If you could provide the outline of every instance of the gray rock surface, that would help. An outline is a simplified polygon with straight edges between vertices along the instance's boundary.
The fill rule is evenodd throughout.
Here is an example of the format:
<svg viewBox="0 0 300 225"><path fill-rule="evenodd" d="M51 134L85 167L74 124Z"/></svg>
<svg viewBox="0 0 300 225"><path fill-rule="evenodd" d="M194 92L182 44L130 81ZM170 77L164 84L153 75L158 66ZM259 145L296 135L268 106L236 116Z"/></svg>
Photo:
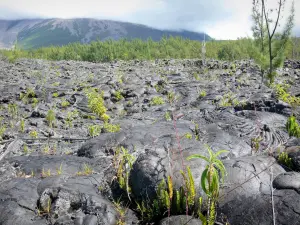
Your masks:
<svg viewBox="0 0 300 225"><path fill-rule="evenodd" d="M278 95L274 89L260 84L259 68L250 61L222 62L210 59L205 70L201 60L167 60L96 63L65 61L56 62L22 59L13 64L0 59L0 128L6 128L0 138L0 224L10 225L19 224L67 224L74 225L93 224L97 225L122 223L129 224L139 224L143 218L134 202L150 201L156 198L157 185L171 175L174 189L181 187L184 181L180 171L190 167L195 183L197 195L206 198L200 186L200 176L206 165L205 161L199 159L185 160L192 154L208 155L206 144L215 152L222 149L229 151L219 156L228 171L222 186L217 209L217 222L223 223L227 220L234 225L273 224L272 194L271 189L273 183L273 201L277 224L298 225L300 220L299 172L299 139L289 136L286 129L287 118L293 113L299 121L300 109L278 99ZM120 126L120 132L110 133L104 122L89 109L85 88L95 88L103 93L104 104L110 117L109 123ZM135 159L127 181L131 189L129 194L118 186L117 171L121 161L118 157L118 151L122 145ZM290 94L299 95L300 76L297 62L287 61L284 69L279 69L276 84L286 82L291 83ZM167 217L167 212L163 212L161 218L151 222L158 224L179 224L187 217L182 215ZM281 151L287 151L295 171L290 171L286 166L276 161ZM55 124L50 128L46 115L51 108L55 113ZM100 126L99 134L92 137L89 130L94 125ZM200 220L190 218L189 224L201 224ZM153 100L159 97L163 104L156 105ZM20 100L20 93L26 97ZM70 113L73 113L70 125Z"/></svg>

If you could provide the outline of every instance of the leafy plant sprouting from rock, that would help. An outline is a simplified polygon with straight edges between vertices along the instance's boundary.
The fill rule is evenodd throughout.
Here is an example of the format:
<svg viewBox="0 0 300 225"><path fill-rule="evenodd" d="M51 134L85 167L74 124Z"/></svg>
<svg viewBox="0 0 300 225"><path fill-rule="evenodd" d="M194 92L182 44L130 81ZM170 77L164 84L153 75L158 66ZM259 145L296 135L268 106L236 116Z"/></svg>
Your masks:
<svg viewBox="0 0 300 225"><path fill-rule="evenodd" d="M10 103L12 104L8 104L8 112L14 120L15 119L16 119L18 115L18 110L19 112L18 107L18 105L14 103Z"/></svg>
<svg viewBox="0 0 300 225"><path fill-rule="evenodd" d="M130 199L131 187L130 189L129 182L129 174L135 160L135 157L129 153L127 149L122 146L117 148L114 154L113 163L116 170L116 178L120 187L121 188L126 191L129 199Z"/></svg>
<svg viewBox="0 0 300 225"><path fill-rule="evenodd" d="M120 131L121 128L119 124L116 124L104 123L103 127L104 131L104 132L113 133Z"/></svg>
<svg viewBox="0 0 300 225"><path fill-rule="evenodd" d="M300 105L300 98L292 95L289 93L288 93L287 89L291 86L285 83L283 84L274 84L271 86L275 89L277 96L278 94L278 99L283 101L289 104L293 107Z"/></svg>
<svg viewBox="0 0 300 225"><path fill-rule="evenodd" d="M287 155L289 154L285 152L281 152L279 155L278 160L278 162L291 169L292 169L293 165L292 163L292 159Z"/></svg>
<svg viewBox="0 0 300 225"><path fill-rule="evenodd" d="M52 128L53 127L55 123L56 117L54 110L50 109L51 110L48 110L46 117L47 122L49 126L50 127Z"/></svg>
<svg viewBox="0 0 300 225"><path fill-rule="evenodd" d="M96 89L86 89L85 92L88 98L88 106L93 113L94 113L101 119L105 122L108 122L109 118L110 118L106 113L107 110L104 104L103 93L100 94Z"/></svg>
<svg viewBox="0 0 300 225"><path fill-rule="evenodd" d="M3 117L0 117L0 140L4 139L3 138L3 136L6 130L6 126L3 124L2 123L1 118Z"/></svg>
<svg viewBox="0 0 300 225"><path fill-rule="evenodd" d="M20 130L23 134L25 130L25 121L23 117L20 122Z"/></svg>
<svg viewBox="0 0 300 225"><path fill-rule="evenodd" d="M203 190L208 197L207 210L207 215L206 220L203 220L204 216L200 216L200 220L202 217L202 223L205 225L214 225L215 220L216 216L216 205L219 195L220 181L220 177L223 182L225 176L226 170L224 166L222 161L217 158L220 154L229 152L225 150L221 150L215 153L213 152L211 148L207 145L207 149L209 154L209 157L204 156L199 154L195 154L188 157L187 159L189 160L193 159L198 158L205 160L207 163L207 165L205 169L202 173L201 180L201 186ZM221 175L219 178L219 174L218 170L220 171Z"/></svg>
<svg viewBox="0 0 300 225"><path fill-rule="evenodd" d="M168 216L175 215L179 215L185 213L196 214L200 206L198 205L199 201L195 201L196 199L196 192L194 180L191 171L188 166L186 172L180 171L183 178L183 184L179 189L175 189L173 183L171 176L167 176L167 179L162 179L158 185L156 191L156 199L153 200L153 202L142 201L142 203L136 202L138 211L139 211L142 217L143 221L154 221L162 217L165 217L167 212Z"/></svg>
<svg viewBox="0 0 300 225"><path fill-rule="evenodd" d="M82 170L82 171L77 172L76 175L79 176L85 176L83 175L87 176L92 174L93 172L93 170L90 165L86 164L84 164Z"/></svg>
<svg viewBox="0 0 300 225"><path fill-rule="evenodd" d="M29 135L33 138L37 138L38 136L38 132L35 130L31 130L33 131L30 131Z"/></svg>
<svg viewBox="0 0 300 225"><path fill-rule="evenodd" d="M161 105L165 103L162 97L156 96L152 98L150 104L155 106L156 105Z"/></svg>
<svg viewBox="0 0 300 225"><path fill-rule="evenodd" d="M36 97L36 95L33 89L31 88L27 88L26 93L20 93L20 101L21 99L24 104L28 104L29 103L29 99L31 99L35 97Z"/></svg>
<svg viewBox="0 0 300 225"><path fill-rule="evenodd" d="M90 125L88 128L88 130L89 136L94 137L99 136L101 131L101 126L99 125Z"/></svg>
<svg viewBox="0 0 300 225"><path fill-rule="evenodd" d="M300 136L300 127L297 121L296 122L296 117L294 116L290 116L287 121L286 126L287 130L289 135L292 136L299 138Z"/></svg>

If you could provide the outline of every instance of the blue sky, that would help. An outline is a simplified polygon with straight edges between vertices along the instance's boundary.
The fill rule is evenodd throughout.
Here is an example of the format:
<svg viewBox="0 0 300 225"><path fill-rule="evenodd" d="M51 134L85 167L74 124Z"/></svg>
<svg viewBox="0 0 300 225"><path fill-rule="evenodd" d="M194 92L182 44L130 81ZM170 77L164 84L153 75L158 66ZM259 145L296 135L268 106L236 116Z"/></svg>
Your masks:
<svg viewBox="0 0 300 225"><path fill-rule="evenodd" d="M71 0L0 0L0 19L9 19L32 18L40 17L43 18L77 18L82 17L104 19L118 20L143 24L157 28L170 29L186 29L194 31L203 31L215 38L220 39L235 39L239 37L251 36L251 8L252 0L214 0L210 1L206 0L85 0L83 1ZM293 33L300 36L300 12L296 11L300 8L300 0L295 0L295 6L296 10L295 25ZM267 0L268 7L275 7L277 0ZM284 15L288 15L291 0L287 0L287 7L285 8Z"/></svg>

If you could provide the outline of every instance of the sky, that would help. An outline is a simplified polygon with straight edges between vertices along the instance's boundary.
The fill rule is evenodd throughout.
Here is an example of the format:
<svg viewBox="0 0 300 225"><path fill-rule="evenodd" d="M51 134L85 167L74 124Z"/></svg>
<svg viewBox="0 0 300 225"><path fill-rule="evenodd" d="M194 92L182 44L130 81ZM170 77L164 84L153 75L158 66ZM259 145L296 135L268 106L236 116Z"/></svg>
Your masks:
<svg viewBox="0 0 300 225"><path fill-rule="evenodd" d="M252 24L251 15L252 0L150 0L61 0L0 0L0 19L48 18L87 18L106 19L138 23L161 29L183 29L200 32L205 32L212 37L216 39L235 39L242 37L251 36L251 28ZM292 33L300 37L300 11L300 0L295 0L295 25ZM284 20L289 13L291 0L287 0L287 4L284 10ZM275 8L277 0L267 0L267 6L271 8Z"/></svg>

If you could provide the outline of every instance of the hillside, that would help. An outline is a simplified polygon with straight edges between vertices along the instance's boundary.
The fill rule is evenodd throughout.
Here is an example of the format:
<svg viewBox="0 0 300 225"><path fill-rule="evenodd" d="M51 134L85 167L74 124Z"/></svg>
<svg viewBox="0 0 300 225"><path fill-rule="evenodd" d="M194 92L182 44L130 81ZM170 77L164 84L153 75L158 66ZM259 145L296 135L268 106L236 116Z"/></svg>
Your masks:
<svg viewBox="0 0 300 225"><path fill-rule="evenodd" d="M204 33L198 33L184 30L180 31L162 30L149 27L144 25L122 22L106 20L86 19L37 19L33 20L0 20L0 48L11 48L18 39L18 43L22 48L27 49L42 47L53 45L59 45L59 46L74 42L88 43L94 40L105 40L110 39L117 40L123 38L130 39L139 38L143 40L150 38L156 41L161 39L164 36L179 36L193 40L203 40L204 36ZM210 40L212 38L206 35L206 40Z"/></svg>

